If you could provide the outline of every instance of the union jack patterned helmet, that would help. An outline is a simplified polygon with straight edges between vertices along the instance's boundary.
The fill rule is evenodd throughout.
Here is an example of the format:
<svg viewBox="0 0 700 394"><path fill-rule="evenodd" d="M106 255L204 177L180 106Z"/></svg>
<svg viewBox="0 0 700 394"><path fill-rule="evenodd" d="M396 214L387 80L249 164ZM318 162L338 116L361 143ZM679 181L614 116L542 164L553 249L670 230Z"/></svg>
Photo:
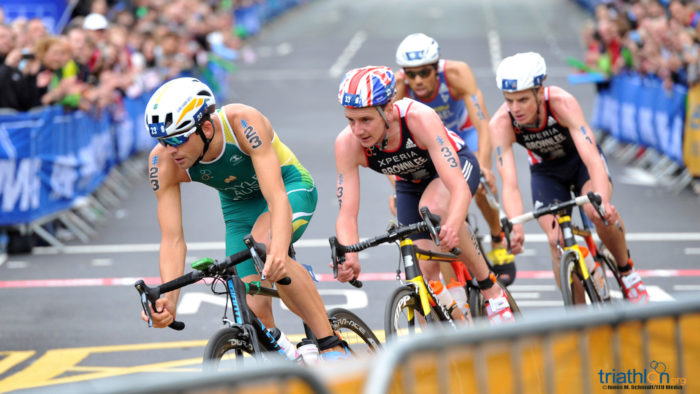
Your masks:
<svg viewBox="0 0 700 394"><path fill-rule="evenodd" d="M394 74L390 68L385 66L368 66L348 71L339 86L338 99L341 105L350 108L360 108L384 105L390 102L393 98L395 94L395 79Z"/></svg>
<svg viewBox="0 0 700 394"><path fill-rule="evenodd" d="M145 111L145 124L152 138L162 138L185 133L194 129L202 123L206 115L213 112L216 105L215 98L210 88L196 78L182 77L167 82L157 89L150 98Z"/></svg>

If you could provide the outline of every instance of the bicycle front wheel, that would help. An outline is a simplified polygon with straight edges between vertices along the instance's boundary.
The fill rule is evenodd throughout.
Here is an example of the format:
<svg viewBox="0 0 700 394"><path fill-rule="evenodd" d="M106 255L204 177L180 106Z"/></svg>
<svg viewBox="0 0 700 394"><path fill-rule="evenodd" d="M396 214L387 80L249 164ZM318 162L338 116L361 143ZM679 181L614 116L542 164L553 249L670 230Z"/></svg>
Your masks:
<svg viewBox="0 0 700 394"><path fill-rule="evenodd" d="M422 332L430 321L439 321L438 317L432 309L427 317L422 315L420 298L413 288L408 286L403 286L394 290L385 311L384 327L387 341L391 336L399 336L410 335Z"/></svg>
<svg viewBox="0 0 700 394"><path fill-rule="evenodd" d="M328 315L331 322L333 331L343 340L347 342L351 352L356 356L376 352L381 348L381 344L378 338L365 322L358 316L352 312L343 308L335 308L328 311Z"/></svg>
<svg viewBox="0 0 700 394"><path fill-rule="evenodd" d="M579 265L578 255L573 252L568 252L562 256L560 263L560 279L562 294L565 306L571 306L575 304L576 300L575 296L577 286L583 287L583 293L586 299L584 303L599 304L603 301L595 288L589 273L589 279L585 281L582 278L578 267Z"/></svg>
<svg viewBox="0 0 700 394"><path fill-rule="evenodd" d="M253 348L243 331L240 327L228 327L222 329L215 333L208 342L205 348L203 359L203 371L219 371L239 369L245 365L254 363Z"/></svg>

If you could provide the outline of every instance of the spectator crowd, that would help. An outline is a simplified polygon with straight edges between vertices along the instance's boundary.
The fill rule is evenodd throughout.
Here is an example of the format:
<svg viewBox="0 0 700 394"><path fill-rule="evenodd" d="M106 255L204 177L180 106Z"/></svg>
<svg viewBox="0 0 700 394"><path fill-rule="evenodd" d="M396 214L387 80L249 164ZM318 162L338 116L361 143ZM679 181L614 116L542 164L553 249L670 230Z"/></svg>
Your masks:
<svg viewBox="0 0 700 394"><path fill-rule="evenodd" d="M224 0L142 0L120 1L93 0L82 3L84 10L76 9L72 18L59 34L50 34L42 20L17 18L7 23L0 6L0 87L0 107L24 111L39 106L60 104L68 108L99 112L117 109L123 97L135 97L154 89L164 81L205 67L213 51L223 54L229 58L236 55L241 43L235 28L234 11L240 1Z"/></svg>
<svg viewBox="0 0 700 394"><path fill-rule="evenodd" d="M601 2L595 7L594 18L583 28L582 37L587 51L584 57L584 61L588 67L610 76L617 74L624 70L633 70L643 75L655 75L662 79L664 85L668 90L675 83L689 86L699 81L700 43L700 5L692 0L610 0Z"/></svg>

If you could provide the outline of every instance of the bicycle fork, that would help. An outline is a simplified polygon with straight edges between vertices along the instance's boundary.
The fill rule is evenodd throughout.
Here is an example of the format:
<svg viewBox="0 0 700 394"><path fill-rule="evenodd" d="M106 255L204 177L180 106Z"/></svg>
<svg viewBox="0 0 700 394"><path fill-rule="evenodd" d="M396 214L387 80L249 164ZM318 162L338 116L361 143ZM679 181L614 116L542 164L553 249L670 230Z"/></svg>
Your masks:
<svg viewBox="0 0 700 394"><path fill-rule="evenodd" d="M586 292L589 294L597 294L588 269L585 262L582 252L574 237L573 224L572 224L570 215L560 215L558 219L559 225L564 238L563 240L564 244L562 256L566 253L571 252L575 253L578 264L577 269ZM561 286L571 286L572 283L562 283Z"/></svg>
<svg viewBox="0 0 700 394"><path fill-rule="evenodd" d="M441 320L447 321L454 327L456 327L450 314L446 307L437 301L437 297L426 283L419 266L412 240L408 238L400 241L400 248L406 276L406 281L413 287L419 298L423 315L426 317L430 314L432 304L437 306L441 312ZM408 319L412 320L415 318L411 309L408 309Z"/></svg>

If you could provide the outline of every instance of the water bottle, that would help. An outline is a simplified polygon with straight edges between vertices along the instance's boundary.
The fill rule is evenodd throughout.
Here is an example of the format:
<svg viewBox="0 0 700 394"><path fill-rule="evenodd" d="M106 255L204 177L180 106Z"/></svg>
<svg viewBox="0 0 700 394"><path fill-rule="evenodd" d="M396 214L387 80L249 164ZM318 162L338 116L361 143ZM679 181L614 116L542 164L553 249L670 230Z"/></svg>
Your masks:
<svg viewBox="0 0 700 394"><path fill-rule="evenodd" d="M591 279L597 292L602 299L606 300L609 296L604 282L605 280L602 274L602 269L598 263L593 259L592 255L587 248L583 246L579 246L584 258L587 268L591 274Z"/></svg>
<svg viewBox="0 0 700 394"><path fill-rule="evenodd" d="M297 351L304 365L314 365L318 364L319 358L319 350L316 344L311 340L305 337L297 346Z"/></svg>
<svg viewBox="0 0 700 394"><path fill-rule="evenodd" d="M275 339L276 339L277 343L281 350L281 352L287 359L292 360L296 360L299 356L296 348L289 340L284 333L280 330L276 328L271 328L270 331Z"/></svg>
<svg viewBox="0 0 700 394"><path fill-rule="evenodd" d="M437 297L440 303L449 311L451 315L454 320L465 320L463 315L459 308L456 307L456 302L452 295L449 291L445 291L445 287L441 281L430 280L429 284L433 292Z"/></svg>
<svg viewBox="0 0 700 394"><path fill-rule="evenodd" d="M469 324L472 325L472 317L469 304L467 298L466 292L463 286L452 277L447 285L447 289L451 294L457 306Z"/></svg>

